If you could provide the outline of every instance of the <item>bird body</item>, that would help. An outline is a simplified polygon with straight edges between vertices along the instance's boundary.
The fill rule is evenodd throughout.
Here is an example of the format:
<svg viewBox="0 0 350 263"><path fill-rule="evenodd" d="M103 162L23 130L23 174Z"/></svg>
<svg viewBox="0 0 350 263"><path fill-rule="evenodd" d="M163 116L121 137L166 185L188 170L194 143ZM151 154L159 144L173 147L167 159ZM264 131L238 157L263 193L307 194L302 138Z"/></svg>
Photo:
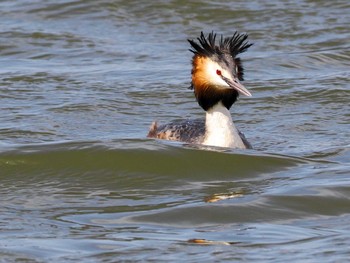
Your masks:
<svg viewBox="0 0 350 263"><path fill-rule="evenodd" d="M216 35L212 32L206 38L202 32L197 41L193 40L188 40L192 48L190 51L194 53L192 61L192 76L191 87L194 91L195 96L198 103L206 112L206 116L205 120L189 120L172 122L168 124L159 126L156 122L152 123L148 137L161 139L181 141L189 143L201 144L211 146L238 148L252 148L244 136L244 135L237 130L234 124L229 110L240 94L251 96L250 92L239 82L243 80L243 67L240 58L235 57L240 53L245 52L251 45L246 40L248 35L235 33L232 37L223 38L223 35L217 45L216 40Z"/></svg>

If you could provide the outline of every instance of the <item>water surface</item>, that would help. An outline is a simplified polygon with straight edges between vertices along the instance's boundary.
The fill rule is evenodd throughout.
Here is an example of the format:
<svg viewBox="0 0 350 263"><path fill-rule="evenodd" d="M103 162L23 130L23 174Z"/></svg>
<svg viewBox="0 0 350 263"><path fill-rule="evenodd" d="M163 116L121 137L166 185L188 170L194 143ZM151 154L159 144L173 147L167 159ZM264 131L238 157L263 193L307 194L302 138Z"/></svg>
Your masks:
<svg viewBox="0 0 350 263"><path fill-rule="evenodd" d="M177 261L182 258L189 262L207 261L264 262L346 262L350 256L350 163L350 88L349 83L350 49L349 40L350 4L346 1L284 1L265 3L258 1L210 2L162 1L158 3L121 1L15 1L1 1L0 6L0 195L0 259L4 262L56 262ZM254 150L214 149L146 139L147 130L153 120L164 122L172 119L204 116L190 89L191 54L186 39L196 38L201 31L232 35L235 30L248 33L253 46L241 56L245 65L246 86L254 96L250 98L242 97L231 110L234 121L254 146ZM207 244L195 243L194 239L205 240Z"/></svg>

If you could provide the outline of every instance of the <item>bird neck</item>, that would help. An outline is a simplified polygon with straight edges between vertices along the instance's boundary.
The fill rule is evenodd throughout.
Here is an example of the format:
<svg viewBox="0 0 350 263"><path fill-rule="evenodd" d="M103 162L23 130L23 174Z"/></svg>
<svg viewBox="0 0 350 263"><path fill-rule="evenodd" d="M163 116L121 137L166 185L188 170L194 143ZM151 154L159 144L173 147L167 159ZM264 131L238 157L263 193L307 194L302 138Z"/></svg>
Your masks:
<svg viewBox="0 0 350 263"><path fill-rule="evenodd" d="M240 148L246 148L240 136L238 131L233 123L231 115L228 109L220 101L208 110L206 112L206 124L205 122L206 130L203 145L223 147Z"/></svg>

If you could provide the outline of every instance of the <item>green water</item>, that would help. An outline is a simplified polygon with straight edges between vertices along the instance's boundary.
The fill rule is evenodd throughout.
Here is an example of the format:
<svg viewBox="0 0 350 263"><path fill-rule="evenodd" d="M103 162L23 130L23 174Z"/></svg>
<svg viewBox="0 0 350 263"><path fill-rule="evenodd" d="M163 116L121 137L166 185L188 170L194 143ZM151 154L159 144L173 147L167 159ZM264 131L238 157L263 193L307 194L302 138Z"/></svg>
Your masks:
<svg viewBox="0 0 350 263"><path fill-rule="evenodd" d="M164 1L157 2L97 1L1 1L0 6L0 232L0 262L117 262L121 261L192 262L346 262L350 256L350 165L349 40L350 4L346 1L286 1L262 3L258 1L203 2ZM202 30L206 32L215 31L228 35L236 31L247 32L253 45L242 57L245 68L245 85L254 96L240 99L231 110L235 123L253 145L253 150L216 149L163 141L150 140L145 137L153 119L161 122L181 118L198 118L204 115L189 89L191 60L187 38L196 38ZM209 245L192 243L192 239L206 239ZM222 200L211 202L220 196Z"/></svg>

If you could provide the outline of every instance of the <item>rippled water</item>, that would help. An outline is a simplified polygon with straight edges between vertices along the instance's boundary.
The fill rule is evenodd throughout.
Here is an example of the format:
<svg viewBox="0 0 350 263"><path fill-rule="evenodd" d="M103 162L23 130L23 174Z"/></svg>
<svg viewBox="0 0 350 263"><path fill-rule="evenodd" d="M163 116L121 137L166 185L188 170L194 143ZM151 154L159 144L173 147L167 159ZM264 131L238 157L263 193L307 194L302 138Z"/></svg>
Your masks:
<svg viewBox="0 0 350 263"><path fill-rule="evenodd" d="M17 1L0 3L0 225L0 262L63 262L172 261L287 262L347 262L350 255L350 120L350 70L350 5L347 0L331 1L285 1L263 3L259 1L190 1L133 2L129 1ZM248 33L253 46L243 56L246 73L245 85L254 96L240 99L231 110L234 121L254 146L254 150L203 149L192 145L146 139L149 124L155 119L161 122L182 117L201 117L203 113L196 103L189 87L191 54L186 39L197 37L202 30L206 32L215 31L230 36L235 30Z"/></svg>

